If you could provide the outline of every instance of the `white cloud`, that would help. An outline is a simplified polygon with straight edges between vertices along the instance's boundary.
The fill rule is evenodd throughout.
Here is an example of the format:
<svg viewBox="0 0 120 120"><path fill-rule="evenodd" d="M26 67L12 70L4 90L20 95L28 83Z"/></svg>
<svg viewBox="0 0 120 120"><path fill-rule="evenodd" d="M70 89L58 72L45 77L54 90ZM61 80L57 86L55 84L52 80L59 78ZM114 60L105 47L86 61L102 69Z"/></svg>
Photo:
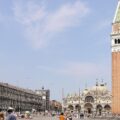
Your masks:
<svg viewBox="0 0 120 120"><path fill-rule="evenodd" d="M41 6L41 7L38 5L32 2L31 1L26 3L27 2L23 3L19 1L20 2L16 1L14 3L14 9L13 7L15 17L17 21L21 23L26 26L28 26L41 21L44 17L46 13L45 14L44 6Z"/></svg>
<svg viewBox="0 0 120 120"><path fill-rule="evenodd" d="M89 11L89 10L85 3L82 2L78 0L77 0L73 3L69 3L62 5L57 9L51 12L46 9L45 5L39 5L32 1L24 2L23 3L21 2L15 1L14 4L14 8L13 8L15 19L25 27L25 29L24 33L28 40L32 43L33 47L37 48L41 48L44 47L49 44L50 41L53 36L67 29L68 28L77 26L80 24L81 20Z"/></svg>
<svg viewBox="0 0 120 120"><path fill-rule="evenodd" d="M79 18L81 18L88 12L88 8L82 3L79 1L77 1L73 4L66 4L62 6L54 13L53 13L48 16L49 21L47 21L46 30L50 32L62 31L63 30L69 27L73 27L74 26L79 25L81 19Z"/></svg>

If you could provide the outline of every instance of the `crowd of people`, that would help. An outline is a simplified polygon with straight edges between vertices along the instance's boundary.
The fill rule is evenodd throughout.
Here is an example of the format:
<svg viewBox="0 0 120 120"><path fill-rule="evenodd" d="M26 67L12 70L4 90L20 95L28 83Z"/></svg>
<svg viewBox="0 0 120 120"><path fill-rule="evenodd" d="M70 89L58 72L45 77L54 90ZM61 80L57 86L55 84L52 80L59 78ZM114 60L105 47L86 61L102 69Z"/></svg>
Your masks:
<svg viewBox="0 0 120 120"><path fill-rule="evenodd" d="M59 117L60 120L72 120L72 116L71 115L69 116L65 116L64 113L61 113Z"/></svg>
<svg viewBox="0 0 120 120"><path fill-rule="evenodd" d="M10 106L6 112L3 112L0 108L0 120L17 120L17 118L24 118L28 119L26 118L30 119L34 117L40 117L38 116L47 117L56 117L60 119L58 120L73 120L74 118L78 118L82 119L85 118L89 118L91 117L87 115L86 117L83 113L73 112L69 110L64 112L65 113L61 112L63 113L52 111L46 111L48 110L40 112L34 111L32 112L26 111L22 114L21 114L18 112L14 112L14 108L11 107ZM92 117L94 118L93 115Z"/></svg>
<svg viewBox="0 0 120 120"><path fill-rule="evenodd" d="M2 109L0 109L0 120L17 120L17 118L23 118L30 119L31 117L31 113L28 111L24 112L24 114L20 114L20 112L15 112L14 108L10 107L6 110L8 111L2 111Z"/></svg>
<svg viewBox="0 0 120 120"><path fill-rule="evenodd" d="M3 113L1 108L0 110L0 120L17 120L17 117L14 113L14 109L11 107L9 107L5 115L4 111Z"/></svg>
<svg viewBox="0 0 120 120"><path fill-rule="evenodd" d="M44 117L51 117L49 118L54 117L59 118L59 120L73 120L75 118L82 119L86 118L90 118L90 116L86 116L82 113L79 114L74 112L69 111L63 112L65 113L61 112L62 113L58 112L48 111L38 112L34 111L36 112L31 112L31 113L28 111L24 112L24 114L21 114L17 112L14 112L14 109L11 107L10 106L6 112L3 112L0 108L0 120L17 120L18 117L23 118L30 119L32 115L32 119L34 117L41 117L39 116ZM120 118L120 115L116 116L113 115L109 116L111 115L107 116L110 118L114 117L112 118ZM94 118L93 115L92 118ZM104 118L103 115L102 118Z"/></svg>
<svg viewBox="0 0 120 120"><path fill-rule="evenodd" d="M79 119L77 118L83 119L84 118L84 114L82 113L80 114L69 111L67 111L65 112L63 114L63 112L60 114L59 119L62 120L74 120L72 119L76 118Z"/></svg>

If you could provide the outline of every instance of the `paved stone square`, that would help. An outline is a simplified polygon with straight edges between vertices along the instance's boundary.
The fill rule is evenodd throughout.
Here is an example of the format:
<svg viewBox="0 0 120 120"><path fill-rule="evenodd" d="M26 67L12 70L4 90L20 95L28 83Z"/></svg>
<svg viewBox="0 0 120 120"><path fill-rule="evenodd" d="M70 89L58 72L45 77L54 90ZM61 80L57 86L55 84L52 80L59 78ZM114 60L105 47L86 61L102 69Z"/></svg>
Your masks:
<svg viewBox="0 0 120 120"><path fill-rule="evenodd" d="M36 117L31 118L33 119L27 119L29 120L59 120L59 119L58 115L57 117L53 117L43 116L38 116ZM73 120L120 120L120 118L115 118L117 119L113 118L87 118L83 119L77 118L73 118ZM19 119L17 120L28 120L26 119L21 119L23 118Z"/></svg>

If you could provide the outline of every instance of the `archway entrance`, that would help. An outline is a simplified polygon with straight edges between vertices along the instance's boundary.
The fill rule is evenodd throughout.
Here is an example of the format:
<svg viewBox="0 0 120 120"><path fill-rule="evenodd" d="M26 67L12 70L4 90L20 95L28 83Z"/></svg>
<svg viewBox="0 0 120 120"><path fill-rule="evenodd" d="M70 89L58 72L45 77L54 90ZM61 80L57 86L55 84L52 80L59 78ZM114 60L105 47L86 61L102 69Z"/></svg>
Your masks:
<svg viewBox="0 0 120 120"><path fill-rule="evenodd" d="M89 114L93 113L92 112L93 107L91 103L86 103L84 107L85 108L85 112Z"/></svg>
<svg viewBox="0 0 120 120"><path fill-rule="evenodd" d="M97 114L101 116L102 112L102 106L100 104L96 106L96 108Z"/></svg>
<svg viewBox="0 0 120 120"><path fill-rule="evenodd" d="M68 107L72 112L74 108L72 105L69 105Z"/></svg>
<svg viewBox="0 0 120 120"><path fill-rule="evenodd" d="M110 104L109 106L108 104L104 106L104 109L106 112L110 112L111 110Z"/></svg>
<svg viewBox="0 0 120 120"><path fill-rule="evenodd" d="M75 110L80 111L81 109L81 107L78 103L75 107Z"/></svg>
<svg viewBox="0 0 120 120"><path fill-rule="evenodd" d="M91 108L87 108L87 113L89 114L93 113L92 112Z"/></svg>

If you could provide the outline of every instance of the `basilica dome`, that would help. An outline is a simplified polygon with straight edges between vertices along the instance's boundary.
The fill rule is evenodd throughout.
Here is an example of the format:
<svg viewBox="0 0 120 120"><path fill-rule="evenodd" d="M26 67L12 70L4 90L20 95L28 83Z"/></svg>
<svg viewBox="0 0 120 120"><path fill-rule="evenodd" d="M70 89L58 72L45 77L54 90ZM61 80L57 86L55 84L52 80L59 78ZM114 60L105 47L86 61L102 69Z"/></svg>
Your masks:
<svg viewBox="0 0 120 120"><path fill-rule="evenodd" d="M85 89L83 92L84 96L85 95L90 91L87 89Z"/></svg>
<svg viewBox="0 0 120 120"><path fill-rule="evenodd" d="M91 93L92 92L99 94L104 94L108 93L108 91L106 85L102 83L103 84L98 85L97 83L95 87L94 85L91 89Z"/></svg>

